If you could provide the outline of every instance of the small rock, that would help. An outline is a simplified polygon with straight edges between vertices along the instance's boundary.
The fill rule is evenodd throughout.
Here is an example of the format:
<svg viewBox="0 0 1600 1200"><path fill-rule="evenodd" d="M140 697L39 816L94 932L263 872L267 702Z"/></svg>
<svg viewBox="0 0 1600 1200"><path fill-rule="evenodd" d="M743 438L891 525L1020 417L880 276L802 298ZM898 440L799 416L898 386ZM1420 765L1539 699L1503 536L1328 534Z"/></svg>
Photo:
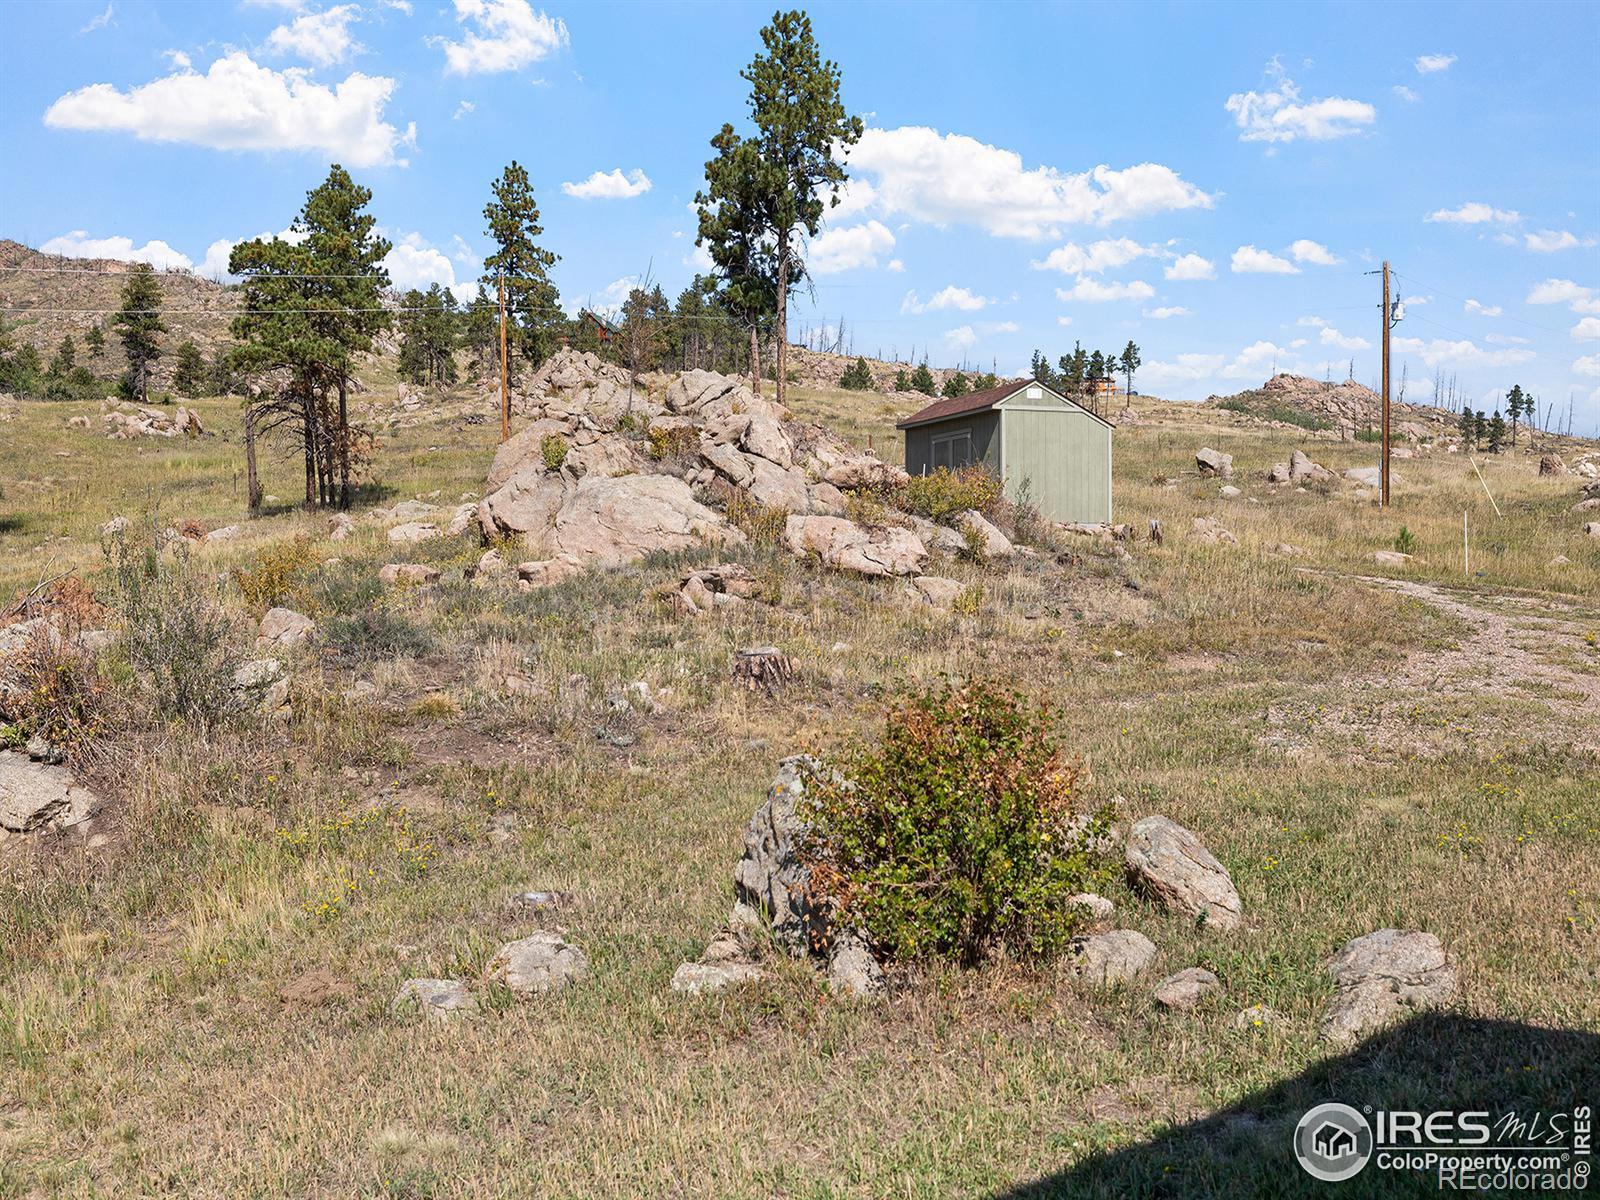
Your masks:
<svg viewBox="0 0 1600 1200"><path fill-rule="evenodd" d="M1377 565L1394 568L1402 567L1414 560L1411 554L1395 551L1387 551L1381 550L1373 552L1370 556L1371 561Z"/></svg>
<svg viewBox="0 0 1600 1200"><path fill-rule="evenodd" d="M525 938L503 945L487 966L486 975L491 981L501 983L520 997L560 990L579 982L587 975L588 961L583 952L553 932L541 930Z"/></svg>
<svg viewBox="0 0 1600 1200"><path fill-rule="evenodd" d="M1242 495L1242 490L1235 486L1231 485L1224 485L1219 491L1219 495L1224 498L1229 499L1236 498Z"/></svg>
<svg viewBox="0 0 1600 1200"><path fill-rule="evenodd" d="M441 577L441 572L436 568L423 564L397 564L391 563L380 568L379 579L386 584L407 584L418 585L438 581Z"/></svg>
<svg viewBox="0 0 1600 1200"><path fill-rule="evenodd" d="M958 580L936 576L918 576L906 582L903 591L909 599L941 609L949 609L965 589L965 585Z"/></svg>
<svg viewBox="0 0 1600 1200"><path fill-rule="evenodd" d="M676 970L671 981L671 987L674 991L692 995L696 994L720 992L728 987L761 979L763 971L753 963L734 962L720 963L684 962Z"/></svg>
<svg viewBox="0 0 1600 1200"><path fill-rule="evenodd" d="M1166 817L1158 815L1142 819L1130 828L1125 857L1132 883L1169 908L1202 918L1207 929L1234 930L1241 924L1241 902L1227 870L1207 851L1197 835Z"/></svg>
<svg viewBox="0 0 1600 1200"><path fill-rule="evenodd" d="M413 978L402 984L391 1004L391 1010L398 1015L416 1008L428 1020L441 1023L471 1016L478 1010L478 1004L463 982L457 980Z"/></svg>
<svg viewBox="0 0 1600 1200"><path fill-rule="evenodd" d="M1196 465L1202 475L1226 477L1231 477L1233 473L1233 458L1231 454L1226 454L1210 448L1202 448L1195 456Z"/></svg>
<svg viewBox="0 0 1600 1200"><path fill-rule="evenodd" d="M1069 897L1068 904L1085 909L1090 917L1096 920L1104 920L1110 918L1114 912L1115 907L1112 901L1095 893L1079 893Z"/></svg>
<svg viewBox="0 0 1600 1200"><path fill-rule="evenodd" d="M1327 964L1336 988L1323 1014L1322 1037L1333 1042L1346 1043L1403 1015L1406 1011L1439 1007L1450 1000L1457 990L1457 972L1454 958L1447 953L1437 937L1428 933L1387 928L1352 940Z"/></svg>
<svg viewBox="0 0 1600 1200"><path fill-rule="evenodd" d="M246 661L234 671L233 678L233 690L240 693L262 711L270 713L282 708L288 699L290 679L280 661L269 658Z"/></svg>
<svg viewBox="0 0 1600 1200"><path fill-rule="evenodd" d="M100 800L93 791L81 784L70 768L45 762L34 762L24 755L0 751L0 829L16 833L27 833L47 825L59 829L81 824L100 806Z"/></svg>
<svg viewBox="0 0 1600 1200"><path fill-rule="evenodd" d="M848 931L835 938L829 958L828 977L830 985L836 993L854 997L864 997L880 993L885 987L884 972L862 936L852 931Z"/></svg>
<svg viewBox="0 0 1600 1200"><path fill-rule="evenodd" d="M1134 930L1122 929L1100 934L1075 937L1070 946L1073 972L1093 986L1111 988L1130 982L1144 973L1157 957L1156 947L1146 936Z"/></svg>
<svg viewBox="0 0 1600 1200"><path fill-rule="evenodd" d="M1196 541L1207 544L1225 544L1236 545L1238 540L1234 534L1216 521L1208 518L1195 518L1191 525L1191 535Z"/></svg>
<svg viewBox="0 0 1600 1200"><path fill-rule="evenodd" d="M337 513L329 518L328 525L329 536L331 540L343 540L355 533L355 524L347 514Z"/></svg>
<svg viewBox="0 0 1600 1200"><path fill-rule="evenodd" d="M292 650L313 639L316 633L315 623L305 615L283 607L274 607L267 612L261 621L257 642L258 649L287 651Z"/></svg>
<svg viewBox="0 0 1600 1200"><path fill-rule="evenodd" d="M1191 1011L1208 997L1220 990L1220 982L1214 973L1202 967L1189 967L1159 982L1152 994L1157 1003L1166 1008L1182 1011Z"/></svg>
<svg viewBox="0 0 1600 1200"><path fill-rule="evenodd" d="M390 544L416 544L438 536L440 532L437 525L429 522L409 522L389 529L386 536Z"/></svg>

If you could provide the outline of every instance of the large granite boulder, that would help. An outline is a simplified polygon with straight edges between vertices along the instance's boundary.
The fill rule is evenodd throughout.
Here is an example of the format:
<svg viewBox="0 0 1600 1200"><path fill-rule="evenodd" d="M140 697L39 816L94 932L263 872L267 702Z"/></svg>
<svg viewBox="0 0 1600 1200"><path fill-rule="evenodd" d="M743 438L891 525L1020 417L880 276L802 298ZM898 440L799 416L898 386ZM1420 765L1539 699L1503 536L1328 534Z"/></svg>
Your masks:
<svg viewBox="0 0 1600 1200"><path fill-rule="evenodd" d="M1336 988L1324 1011L1321 1036L1336 1043L1348 1043L1411 1012L1442 1006L1454 996L1458 985L1456 962L1434 934L1388 928L1350 940L1327 965Z"/></svg>
<svg viewBox="0 0 1600 1200"><path fill-rule="evenodd" d="M1165 816L1155 815L1136 822L1129 831L1124 857L1132 884L1170 909L1200 917L1208 929L1234 930L1242 923L1240 899L1227 870L1208 852L1198 836Z"/></svg>
<svg viewBox="0 0 1600 1200"><path fill-rule="evenodd" d="M824 565L871 576L899 576L920 574L928 553L920 538L911 530L895 526L868 528L844 518L793 515L786 522L783 537L785 547L798 558L814 553Z"/></svg>

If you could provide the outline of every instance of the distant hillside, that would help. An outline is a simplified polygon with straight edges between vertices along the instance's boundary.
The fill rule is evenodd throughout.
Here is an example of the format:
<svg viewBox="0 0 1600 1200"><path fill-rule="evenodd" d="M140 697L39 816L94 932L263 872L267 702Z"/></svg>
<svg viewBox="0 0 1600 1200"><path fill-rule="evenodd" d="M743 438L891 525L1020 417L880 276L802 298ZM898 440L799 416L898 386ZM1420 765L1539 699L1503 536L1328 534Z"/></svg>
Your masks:
<svg viewBox="0 0 1600 1200"><path fill-rule="evenodd" d="M1210 396L1207 405L1252 416L1264 421L1339 431L1347 437L1381 422L1382 403L1379 394L1352 380L1335 383L1321 381L1281 372L1259 387L1227 396ZM1425 424L1454 424L1454 415L1434 407L1399 403L1391 399L1391 420Z"/></svg>
<svg viewBox="0 0 1600 1200"><path fill-rule="evenodd" d="M118 377L126 364L106 313L58 310L116 310L124 277L133 264L107 259L72 259L43 254L15 241L0 240L0 315L14 341L31 343L47 361L63 337L71 333L78 345L79 360L106 379ZM158 272L164 295L162 308L176 311L162 318L169 329L163 340L165 352L157 367L158 384L165 385L175 365L177 347L191 337L209 358L217 347L228 342L228 323L240 299L235 291L185 271ZM107 343L101 355L91 361L84 345L85 334L95 325L103 325Z"/></svg>
<svg viewBox="0 0 1600 1200"><path fill-rule="evenodd" d="M787 366L797 384L810 387L837 387L845 369L856 361L857 356L816 351L804 347L791 345L787 352ZM873 392L892 393L895 375L902 370L909 376L918 364L906 362L891 362L863 356L873 379ZM929 367L937 388L941 389L948 379L958 373L958 368ZM969 379L979 372L969 370L967 374Z"/></svg>

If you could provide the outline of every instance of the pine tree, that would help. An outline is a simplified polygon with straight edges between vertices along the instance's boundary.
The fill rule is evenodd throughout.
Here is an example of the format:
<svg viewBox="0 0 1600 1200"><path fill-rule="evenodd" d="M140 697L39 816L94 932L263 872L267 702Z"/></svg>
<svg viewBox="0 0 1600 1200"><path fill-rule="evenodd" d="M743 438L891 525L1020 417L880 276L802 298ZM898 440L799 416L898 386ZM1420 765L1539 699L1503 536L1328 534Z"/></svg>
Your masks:
<svg viewBox="0 0 1600 1200"><path fill-rule="evenodd" d="M998 386L998 379L994 373L989 372L978 375L973 382L973 391L985 391Z"/></svg>
<svg viewBox="0 0 1600 1200"><path fill-rule="evenodd" d="M200 349L191 338L185 341L179 348L173 380L174 391L190 399L202 395L206 382L204 361Z"/></svg>
<svg viewBox="0 0 1600 1200"><path fill-rule="evenodd" d="M910 381L910 389L917 392L931 396L936 393L936 383L926 361L924 361L915 368Z"/></svg>
<svg viewBox="0 0 1600 1200"><path fill-rule="evenodd" d="M848 366L841 377L840 387L849 390L871 390L873 386L873 378L869 367L864 357L858 357L855 362Z"/></svg>
<svg viewBox="0 0 1600 1200"><path fill-rule="evenodd" d="M1458 434L1464 446L1475 449L1475 425L1473 414L1468 410L1463 408L1459 416L1457 424Z"/></svg>
<svg viewBox="0 0 1600 1200"><path fill-rule="evenodd" d="M513 160L491 186L492 198L483 211L487 234L499 248L484 259L483 282L488 299L495 301L497 281L503 275L509 327L508 340L533 366L539 364L553 351L556 335L564 320L559 303L559 293L548 273L560 257L537 243L544 233L540 213L526 169Z"/></svg>
<svg viewBox="0 0 1600 1200"><path fill-rule="evenodd" d="M893 382L893 390L897 392L902 392L910 389L911 384L907 373L903 368L896 372Z"/></svg>
<svg viewBox="0 0 1600 1200"><path fill-rule="evenodd" d="M778 271L765 207L767 200L759 148L755 141L742 139L727 123L710 142L717 155L705 164L706 190L695 195L698 217L697 244L706 248L721 281L721 303L737 314L749 340L748 368L753 392L761 394L760 329L777 310Z"/></svg>
<svg viewBox="0 0 1600 1200"><path fill-rule="evenodd" d="M147 402L152 366L161 355L159 336L167 330L159 315L163 293L152 267L144 262L133 265L121 292L121 306L111 322L117 327L128 365L124 381L124 391L140 403Z"/></svg>
<svg viewBox="0 0 1600 1200"><path fill-rule="evenodd" d="M968 394L971 390L969 380L963 372L958 371L946 381L943 390L943 395L948 398L957 398Z"/></svg>
<svg viewBox="0 0 1600 1200"><path fill-rule="evenodd" d="M1488 447L1490 452L1496 454L1501 453L1506 437L1507 426L1499 410L1496 410L1489 422L1487 427Z"/></svg>
<svg viewBox="0 0 1600 1200"><path fill-rule="evenodd" d="M69 333L63 337L49 365L48 374L56 378L64 378L72 371L76 364L76 343Z"/></svg>
<svg viewBox="0 0 1600 1200"><path fill-rule="evenodd" d="M104 351L105 339L102 324L96 323L90 327L85 336L85 344L91 356L96 358Z"/></svg>
<svg viewBox="0 0 1600 1200"><path fill-rule="evenodd" d="M760 197L759 211L769 233L775 268L776 293L777 395L781 404L786 393L787 297L807 277L802 256L805 238L816 236L827 207L838 202L838 192L847 179L844 164L833 156L859 141L864 127L860 118L848 114L841 98L841 73L836 63L823 59L808 18L802 11L779 12L761 33L764 49L740 75L751 85L749 101L757 163L752 178Z"/></svg>
<svg viewBox="0 0 1600 1200"><path fill-rule="evenodd" d="M1511 428L1511 446L1515 447L1518 428L1520 417L1527 411L1525 407L1525 395L1519 385L1514 384L1507 395L1507 412L1510 418Z"/></svg>
<svg viewBox="0 0 1600 1200"><path fill-rule="evenodd" d="M1125 377L1126 385L1126 393L1125 400L1131 402L1132 381L1136 372L1142 364L1139 347L1131 339L1122 352L1118 360L1118 364Z"/></svg>
<svg viewBox="0 0 1600 1200"><path fill-rule="evenodd" d="M1030 366L1031 376L1035 381L1048 386L1055 386L1056 378L1046 356L1036 348L1033 353Z"/></svg>
<svg viewBox="0 0 1600 1200"><path fill-rule="evenodd" d="M1477 449L1487 436L1488 428L1488 423L1485 413L1479 409L1473 416L1473 448Z"/></svg>

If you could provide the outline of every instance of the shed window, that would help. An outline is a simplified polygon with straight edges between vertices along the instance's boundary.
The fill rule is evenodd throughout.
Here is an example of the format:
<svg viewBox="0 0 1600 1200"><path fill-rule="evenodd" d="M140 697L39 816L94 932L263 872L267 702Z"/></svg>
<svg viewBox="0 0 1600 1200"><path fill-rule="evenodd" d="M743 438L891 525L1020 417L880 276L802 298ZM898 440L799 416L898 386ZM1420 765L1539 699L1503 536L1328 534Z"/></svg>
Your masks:
<svg viewBox="0 0 1600 1200"><path fill-rule="evenodd" d="M932 464L935 469L942 467L955 470L972 464L972 444L970 431L964 430L956 433L935 436L932 440Z"/></svg>

